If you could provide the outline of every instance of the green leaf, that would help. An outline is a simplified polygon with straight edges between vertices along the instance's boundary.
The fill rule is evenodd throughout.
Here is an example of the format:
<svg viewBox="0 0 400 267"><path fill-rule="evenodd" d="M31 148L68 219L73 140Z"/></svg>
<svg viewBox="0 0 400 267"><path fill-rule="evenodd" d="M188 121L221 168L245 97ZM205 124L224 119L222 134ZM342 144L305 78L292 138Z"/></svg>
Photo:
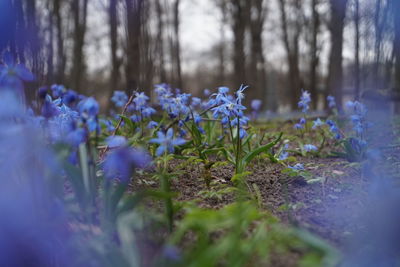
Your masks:
<svg viewBox="0 0 400 267"><path fill-rule="evenodd" d="M131 132L134 132L135 126L131 119L123 115L119 115L125 123L127 125L128 125Z"/></svg>
<svg viewBox="0 0 400 267"><path fill-rule="evenodd" d="M242 160L242 162L246 165L257 156L262 153L268 151L279 142L283 134L284 133L280 133L277 139L269 143L254 150L248 153Z"/></svg>

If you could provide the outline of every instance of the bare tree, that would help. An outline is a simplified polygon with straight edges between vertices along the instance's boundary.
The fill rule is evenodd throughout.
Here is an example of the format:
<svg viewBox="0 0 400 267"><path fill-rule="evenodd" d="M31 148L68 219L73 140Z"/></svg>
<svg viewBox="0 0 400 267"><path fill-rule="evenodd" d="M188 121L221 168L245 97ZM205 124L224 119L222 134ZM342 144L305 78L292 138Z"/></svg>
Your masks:
<svg viewBox="0 0 400 267"><path fill-rule="evenodd" d="M355 77L355 98L359 100L360 94L360 57L359 59L360 51L359 53L360 47L360 11L359 13L360 5L359 0L355 0L355 11L354 15L355 33L354 37L355 45L355 60L354 58L355 64L355 69L354 73Z"/></svg>
<svg viewBox="0 0 400 267"><path fill-rule="evenodd" d="M394 31L395 33L393 47L394 51L395 65L395 90L397 94L400 94L400 12L398 12L400 9L400 1L396 0L392 0L393 9L394 23ZM400 113L400 105L398 102L396 108L396 113Z"/></svg>
<svg viewBox="0 0 400 267"><path fill-rule="evenodd" d="M53 45L54 37L53 17L54 12L49 12L48 17L48 22L47 29L48 33L47 54L47 81L46 79L47 84L52 84L54 81L54 49ZM53 1L52 0L48 0L46 4L47 4L47 6L48 10L52 10L52 5Z"/></svg>
<svg viewBox="0 0 400 267"><path fill-rule="evenodd" d="M131 94L133 91L138 89L140 85L140 66L141 58L140 51L141 29L141 20L143 4L144 0L125 0L126 6L126 18L127 24L126 28L127 34L127 59L125 71L126 81L127 84L126 89L128 94Z"/></svg>
<svg viewBox="0 0 400 267"><path fill-rule="evenodd" d="M156 51L159 62L158 69L160 82L167 82L167 80L165 68L164 41L164 25L165 21L164 16L164 9L161 0L156 0L155 5L157 24L157 28L156 47Z"/></svg>
<svg viewBox="0 0 400 267"><path fill-rule="evenodd" d="M88 0L72 0L71 9L73 14L73 18L74 30L73 35L74 39L72 65L72 83L75 90L81 92L82 88L81 87L85 69L84 58L84 50L85 38L87 27L87 18Z"/></svg>
<svg viewBox="0 0 400 267"><path fill-rule="evenodd" d="M109 4L108 13L109 17L110 37L110 48L111 60L111 64L112 70L111 68L110 85L110 94L112 94L112 91L118 89L119 87L120 74L119 70L121 61L118 57L117 53L118 47L118 25L117 12L118 0L109 0Z"/></svg>
<svg viewBox="0 0 400 267"><path fill-rule="evenodd" d="M287 4L286 0L279 0L281 24L284 44L287 56L287 60L289 69L288 75L291 95L290 103L293 110L297 108L297 102L300 95L300 91L304 85L300 76L299 61L299 40L301 32L301 24L300 17L296 16L295 22L289 22L286 8ZM301 10L301 1L297 0L293 2L293 8L298 11ZM289 29L289 23L293 26Z"/></svg>
<svg viewBox="0 0 400 267"><path fill-rule="evenodd" d="M173 4L173 20L174 42L174 53L173 51L175 65L176 75L176 86L179 88L183 88L182 73L181 66L180 35L180 13L179 15L180 0L176 0Z"/></svg>
<svg viewBox="0 0 400 267"><path fill-rule="evenodd" d="M245 48L245 35L246 27L248 19L248 10L249 6L247 0L231 0L231 25L233 33L234 38L233 43L233 54L234 84L235 87L239 87L241 84L246 82L246 60L244 48Z"/></svg>
<svg viewBox="0 0 400 267"><path fill-rule="evenodd" d="M311 26L312 28L310 61L310 87L309 87L311 95L318 99L318 93L317 89L318 75L317 68L319 64L319 54L318 39L320 28L320 16L317 9L320 0L312 0L311 3L312 16L311 20L312 20ZM313 108L316 108L317 101L312 101Z"/></svg>
<svg viewBox="0 0 400 267"><path fill-rule="evenodd" d="M227 1L225 0L216 0L216 3L220 11L222 17L221 19L219 31L220 33L220 42L217 48L218 52L218 83L222 85L225 84L226 78L226 66L225 68L226 60L226 37L225 33L226 29L225 28L228 22L227 9Z"/></svg>
<svg viewBox="0 0 400 267"><path fill-rule="evenodd" d="M56 31L57 55L56 79L55 80L59 83L64 83L65 77L64 79L65 74L66 58L65 52L64 45L63 22L61 14L62 0L54 0L53 3L53 11L55 18Z"/></svg>
<svg viewBox="0 0 400 267"><path fill-rule="evenodd" d="M251 39L250 62L250 66L249 68L251 77L250 78L250 82L251 88L249 88L248 92L247 103L252 99L259 98L264 98L267 89L266 82L265 60L263 48L263 42L262 35L267 11L264 5L265 1L263 0L250 0L251 7L250 12L250 24L249 22Z"/></svg>
<svg viewBox="0 0 400 267"><path fill-rule="evenodd" d="M347 0L330 0L331 19L329 24L331 45L331 49L329 59L329 72L327 85L328 89L328 93L336 97L337 104L338 108L341 109L342 105L343 93L343 72L342 63L343 39L344 23L346 12Z"/></svg>

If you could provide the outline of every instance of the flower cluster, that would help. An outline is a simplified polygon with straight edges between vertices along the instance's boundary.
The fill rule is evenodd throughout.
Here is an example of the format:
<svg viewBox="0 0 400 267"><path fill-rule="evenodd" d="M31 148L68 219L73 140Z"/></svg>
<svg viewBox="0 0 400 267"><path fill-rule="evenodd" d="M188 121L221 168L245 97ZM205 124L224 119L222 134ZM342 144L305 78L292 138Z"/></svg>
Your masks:
<svg viewBox="0 0 400 267"><path fill-rule="evenodd" d="M330 95L328 95L326 99L327 99L328 103L328 107L332 109L336 107L336 102L334 97Z"/></svg>
<svg viewBox="0 0 400 267"><path fill-rule="evenodd" d="M362 136L363 133L366 129L367 124L365 122L365 118L367 111L367 109L365 105L357 101L348 101L345 106L349 109L350 113L350 119L353 125L353 129L358 136Z"/></svg>
<svg viewBox="0 0 400 267"><path fill-rule="evenodd" d="M212 109L214 119L220 119L222 124L223 128L227 128L238 127L239 136L241 139L248 135L244 127L249 123L249 117L245 116L243 111L247 108L241 104L244 97L244 91L247 87L242 85L239 90L235 93L236 97L235 99L232 95L228 95L229 89L226 87L219 87L218 93L212 94L210 101L210 106L214 106Z"/></svg>
<svg viewBox="0 0 400 267"><path fill-rule="evenodd" d="M311 96L309 92L305 90L302 90L302 94L298 103L298 107L302 109L302 113L305 115L308 111L309 109L309 105L311 101ZM305 124L306 124L306 120L303 116L302 118L300 118L299 122L294 125L294 128L297 129L303 129Z"/></svg>
<svg viewBox="0 0 400 267"><path fill-rule="evenodd" d="M128 99L128 97L125 92L116 90L118 91L114 91L113 95L111 99L111 100L115 105L117 107L122 107L127 103Z"/></svg>

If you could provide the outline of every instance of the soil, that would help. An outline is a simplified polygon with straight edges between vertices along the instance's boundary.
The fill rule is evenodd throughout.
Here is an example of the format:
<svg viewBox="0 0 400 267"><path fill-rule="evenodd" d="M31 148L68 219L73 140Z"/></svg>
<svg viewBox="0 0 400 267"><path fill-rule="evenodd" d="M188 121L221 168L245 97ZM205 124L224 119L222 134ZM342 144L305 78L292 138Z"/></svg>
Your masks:
<svg viewBox="0 0 400 267"><path fill-rule="evenodd" d="M251 189L255 185L259 190L262 200L262 208L268 211L280 219L285 224L298 226L316 234L341 251L345 251L350 239L359 229L364 227L362 218L366 203L364 200L367 196L370 183L370 177L365 177L360 163L351 163L344 159L324 157L297 157L295 162L304 164L306 170L313 174L313 178L320 178L319 182L309 183L300 177L290 177L281 170L285 168L282 164L272 163L267 159L257 160L247 169L252 173L247 176L247 182ZM217 197L210 196L205 193L232 185L230 180L234 172L233 166L228 165L211 168L212 178L211 188L207 188L205 182L202 178L202 164L196 166L192 165L181 168L183 161L179 160L174 160L169 167L173 171L182 170L178 178L172 180L172 190L179 193L175 200L180 201L196 201L198 205L202 207L218 209L234 201L234 194L222 194ZM388 166L386 174L395 178L400 182L400 145L396 143L380 143L383 161L376 163L366 164L370 173L380 166ZM301 253L294 251L288 255L272 257L271 262L272 266L297 266ZM151 187L158 187L154 183Z"/></svg>

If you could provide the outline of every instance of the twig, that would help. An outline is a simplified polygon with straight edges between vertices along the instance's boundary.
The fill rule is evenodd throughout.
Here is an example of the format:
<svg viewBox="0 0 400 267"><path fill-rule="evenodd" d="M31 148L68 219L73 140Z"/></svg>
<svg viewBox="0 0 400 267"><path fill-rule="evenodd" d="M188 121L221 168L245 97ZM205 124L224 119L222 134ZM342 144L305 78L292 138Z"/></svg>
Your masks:
<svg viewBox="0 0 400 267"><path fill-rule="evenodd" d="M135 93L135 91L130 97L124 107L121 114L122 116L120 116L118 123L111 135L111 136L115 136L117 132L121 126L123 120L122 117L124 115L128 107L133 101ZM105 155L109 148L108 144L100 153L99 160L102 161Z"/></svg>

